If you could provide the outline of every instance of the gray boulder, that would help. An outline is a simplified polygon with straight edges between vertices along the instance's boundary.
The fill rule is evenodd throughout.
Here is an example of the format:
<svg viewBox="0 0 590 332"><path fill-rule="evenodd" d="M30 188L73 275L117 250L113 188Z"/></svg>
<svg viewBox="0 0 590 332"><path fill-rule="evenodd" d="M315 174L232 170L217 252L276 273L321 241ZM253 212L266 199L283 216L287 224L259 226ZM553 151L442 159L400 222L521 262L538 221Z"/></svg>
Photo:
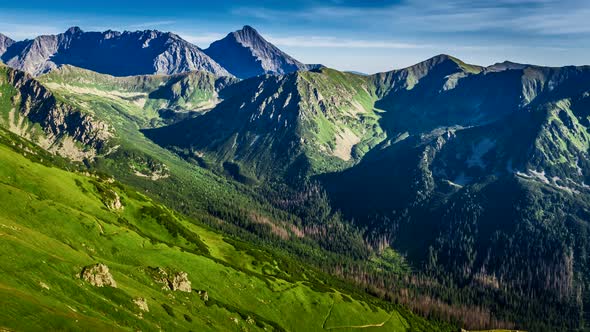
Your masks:
<svg viewBox="0 0 590 332"><path fill-rule="evenodd" d="M117 283L113 278L107 266L101 263L96 264L84 267L81 273L81 278L92 285L96 287L110 287L117 288Z"/></svg>

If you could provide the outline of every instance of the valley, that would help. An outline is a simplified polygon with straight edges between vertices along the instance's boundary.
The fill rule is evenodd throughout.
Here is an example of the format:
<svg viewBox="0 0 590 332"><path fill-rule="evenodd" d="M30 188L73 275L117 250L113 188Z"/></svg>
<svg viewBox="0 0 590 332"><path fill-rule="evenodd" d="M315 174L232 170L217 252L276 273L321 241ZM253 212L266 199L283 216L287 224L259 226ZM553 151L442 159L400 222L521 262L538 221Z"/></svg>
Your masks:
<svg viewBox="0 0 590 332"><path fill-rule="evenodd" d="M302 327L299 315L305 315L308 328L314 330L342 321L340 317L358 317L353 323L368 324L391 317L386 324L393 330L408 328L414 324L430 326L407 312L379 301L325 287L321 275L305 269L289 267L289 262L268 252L236 243L202 225L186 219L126 186L100 177L76 172L70 172L33 161L48 158L45 154L2 130L2 185L1 249L3 260L0 287L5 308L0 316L3 326L10 329L29 330L42 328L95 330L166 329L228 330L246 327L250 330L289 330ZM193 292L164 290L149 273L155 267L187 273ZM108 265L117 287L94 287L78 277L83 267L98 262ZM114 208L108 204L109 193L115 193L122 206ZM148 304L143 308L133 303L139 297ZM292 314L291 319L279 314L287 307ZM19 153L24 150L31 160ZM207 297L199 296L204 291Z"/></svg>
<svg viewBox="0 0 590 332"><path fill-rule="evenodd" d="M588 243L590 200L590 66L547 67L504 62L484 67L470 64L443 53L409 67L371 75L357 74L299 62L266 40L248 25L202 50L174 34L157 31L86 32L74 27L64 33L20 42L0 38L0 114L0 271L0 304L9 309L0 313L0 330L106 330L441 331L507 329L534 331L584 331L590 314ZM131 67L114 58L119 53L139 59Z"/></svg>

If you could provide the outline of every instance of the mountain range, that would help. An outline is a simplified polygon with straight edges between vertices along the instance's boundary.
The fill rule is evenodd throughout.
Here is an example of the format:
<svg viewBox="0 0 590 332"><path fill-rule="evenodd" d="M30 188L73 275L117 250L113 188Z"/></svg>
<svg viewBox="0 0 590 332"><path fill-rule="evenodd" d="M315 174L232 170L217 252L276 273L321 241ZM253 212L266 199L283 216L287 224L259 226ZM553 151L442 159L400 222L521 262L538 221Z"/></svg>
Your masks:
<svg viewBox="0 0 590 332"><path fill-rule="evenodd" d="M191 71L206 71L219 76L235 76L241 78L246 78L264 74L283 74L316 67L319 65L304 65L265 40L256 30L249 26L245 26L241 30L233 32L223 39L213 43L208 49L203 50L172 33L153 30L137 31L133 32L127 31L84 32L79 27L72 27L62 34L38 36L34 39L16 42L0 33L0 59L9 66L37 76L65 64L116 76L124 76L150 74L173 74Z"/></svg>
<svg viewBox="0 0 590 332"><path fill-rule="evenodd" d="M307 330L380 326L393 331L452 331L461 327L476 329L503 328L543 331L587 329L590 301L590 242L586 239L590 229L590 66L546 67L505 62L479 67L443 53L406 68L371 75L343 72L322 66L302 64L270 43L248 25L202 50L174 34L155 31L86 33L75 27L62 34L17 42L0 35L0 134L3 209L0 232L9 234L10 246L0 248L13 264L2 271L23 271L40 255L52 264L26 274L0 274L0 291L20 295L11 303L19 315L54 303L60 314L42 310L54 328L76 328L54 317L73 311L86 325L97 317L109 328L228 329L228 321L250 329L297 330L303 314ZM105 261L117 282L121 289L101 291L83 282L85 271L105 271ZM36 322L18 322L0 313L0 327L23 329L35 327ZM207 295L193 287L185 299L173 290L186 289L185 269ZM31 239L50 244L50 252ZM86 298L73 296L80 288ZM139 310L148 302L152 311ZM33 211L35 220L22 217ZM97 305L96 296L107 300Z"/></svg>

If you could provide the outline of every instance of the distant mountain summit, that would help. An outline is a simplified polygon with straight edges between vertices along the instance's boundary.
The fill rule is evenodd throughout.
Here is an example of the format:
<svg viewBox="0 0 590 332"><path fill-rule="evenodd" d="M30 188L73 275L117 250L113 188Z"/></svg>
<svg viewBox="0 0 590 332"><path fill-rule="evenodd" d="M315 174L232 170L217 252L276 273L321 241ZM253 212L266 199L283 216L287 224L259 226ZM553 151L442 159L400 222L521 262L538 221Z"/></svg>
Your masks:
<svg viewBox="0 0 590 332"><path fill-rule="evenodd" d="M2 34L0 34L0 54L3 54L13 43L14 45L14 40L13 40L6 36Z"/></svg>
<svg viewBox="0 0 590 332"><path fill-rule="evenodd" d="M530 65L516 63L508 61L505 61L501 63L497 63L493 65L486 67L486 71L493 72L495 72L507 70L518 70L523 69L527 67L530 67Z"/></svg>
<svg viewBox="0 0 590 332"><path fill-rule="evenodd" d="M318 66L312 65L307 65L300 62L285 53L262 37L255 29L247 25L240 30L230 33L224 38L211 44L204 52L224 67L232 74L240 78L246 78L266 74L285 74L301 70L307 70Z"/></svg>
<svg viewBox="0 0 590 332"><path fill-rule="evenodd" d="M109 30L104 32L85 32L77 27L72 27L65 32L57 35L44 35L31 40L15 42L4 36L0 36L0 59L11 67L22 70L34 75L40 75L63 64L68 64L102 73L118 76L122 76L146 74L172 74L189 71L198 70L207 71L219 76L230 76L228 72L196 46L184 40L177 35L172 33L152 30L129 32L121 32Z"/></svg>
<svg viewBox="0 0 590 332"><path fill-rule="evenodd" d="M220 76L235 76L243 79L266 74L286 74L297 71L319 69L321 65L310 65L299 62L266 40L253 27L245 26L240 30L230 33L224 38L211 44L205 51L172 33L153 30L119 32L110 30L102 32L84 32L78 27L73 27L60 34L39 36L31 40L15 41L0 33L0 60L9 66L36 76L46 73L62 65L69 65L115 76L125 76L159 74L168 75L191 71L205 71Z"/></svg>

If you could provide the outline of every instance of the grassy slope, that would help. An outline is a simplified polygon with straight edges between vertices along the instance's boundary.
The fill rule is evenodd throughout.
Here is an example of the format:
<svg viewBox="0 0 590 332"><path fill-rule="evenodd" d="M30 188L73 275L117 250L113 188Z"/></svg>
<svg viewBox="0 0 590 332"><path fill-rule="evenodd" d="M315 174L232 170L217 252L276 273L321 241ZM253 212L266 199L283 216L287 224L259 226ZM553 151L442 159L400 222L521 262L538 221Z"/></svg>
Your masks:
<svg viewBox="0 0 590 332"><path fill-rule="evenodd" d="M206 201L213 197L232 196L225 201L244 201L249 199L235 191L231 184L192 164L180 159L173 153L147 140L139 130L161 122L152 104L159 103L158 99L150 99L142 106L137 100L148 96L144 93L172 80L170 76L141 76L117 78L67 66L40 78L60 98L82 109L93 113L100 119L113 125L116 135L113 144L120 146L116 152L99 160L99 170L115 175L122 181L155 191L161 188L174 188L170 194L176 201L195 194L201 197L190 197L186 205ZM348 167L386 137L378 124L379 116L373 109L375 98L373 89L367 78L323 68L322 72L304 72L296 74L300 81L297 87L306 100L300 105L310 123L304 123L301 135L306 141L306 151L310 158L315 173ZM157 186L149 179L136 176L131 166L146 164L149 159L170 170L170 178L157 180ZM331 155L337 144L337 136L344 135L347 130L361 140L351 148L352 161L346 161ZM197 85L194 80L188 84L198 86L196 90L208 94L214 83ZM323 112L318 105L318 99L324 100L326 108ZM191 188L204 188L207 193L196 193ZM253 145L253 141L244 143L247 150ZM138 97L134 93L144 94Z"/></svg>
<svg viewBox="0 0 590 332"><path fill-rule="evenodd" d="M255 258L237 249L218 234L196 225L124 186L33 162L22 154L42 159L47 157L30 145L26 148L14 136L2 131L0 137L4 143L0 147L0 234L0 254L3 258L0 264L0 306L5 308L0 314L0 326L18 330L60 329L68 330L251 330L273 326L291 330L313 331L336 326L377 324L387 321L379 330L404 331L412 324L420 324L423 331L434 328L406 312L380 309L374 303L357 300L333 291L319 291L318 286L289 278L273 258L265 260L259 254ZM160 285L153 282L145 270L149 266L187 272L193 288L209 292L210 300L206 303L194 293L177 293L161 290ZM97 262L107 263L119 288L95 288L77 278L82 267ZM124 210L112 211L104 207L104 189L116 191L122 198ZM142 313L131 301L138 297L146 298L151 311ZM162 225L165 220L184 231L174 235ZM174 318L163 308L164 304L172 308ZM5 142L16 142L17 148L8 148ZM155 209L159 213L145 214L145 209ZM195 236L208 248L201 246Z"/></svg>
<svg viewBox="0 0 590 332"><path fill-rule="evenodd" d="M374 90L367 77L343 72L327 68L323 68L320 72L304 72L298 73L300 80L298 88L301 98L300 108L307 115L303 118L308 121L302 124L302 137L307 142L306 151L310 158L316 174L348 167L352 164L335 157L329 156L330 152L336 150L340 136L344 136L346 131L358 137L358 142L351 146L350 156L353 161L358 161L362 156L386 137L378 122L380 117L374 108L376 97ZM324 105L322 110L320 104Z"/></svg>
<svg viewBox="0 0 590 332"><path fill-rule="evenodd" d="M204 116L184 121L168 127L151 130L146 134L164 146L173 147L187 158L192 158L194 154L200 155L211 164L234 163L240 166L245 175L265 179L278 177L287 172L295 177L310 172L314 174L346 168L354 164L369 150L385 139L385 133L380 129L378 111L373 108L376 98L373 86L366 77L324 68L320 71L295 73L278 77L259 77L245 80L223 91L224 101Z"/></svg>
<svg viewBox="0 0 590 332"><path fill-rule="evenodd" d="M129 115L142 112L137 105L123 100L117 101L107 97L90 93L81 93L68 87L76 86L76 82L81 79L88 83L86 78L74 76L69 79L67 85L64 80L52 91L70 103L82 105L86 110L91 111L99 118L109 123L114 127L115 137L111 143L119 148L105 156L100 157L94 166L97 171L114 176L117 180L140 189L149 196L154 197L171 208L198 219L206 219L207 224L241 236L246 232L239 226L257 234L264 232L271 233L271 227L264 225L264 229L252 217L268 219L291 237L278 245L318 260L338 260L342 258L324 251L316 244L307 239L300 240L286 225L301 222L297 217L280 210L270 205L265 197L257 193L256 189L228 179L180 158L172 152L157 145L145 138L139 130L144 122ZM148 174L154 165L160 165L167 177L155 180L135 174L134 169L141 169L142 173ZM110 78L100 74L97 80L99 86L105 79L108 83ZM223 216L226 222L220 222L209 215ZM387 269L395 269L389 265Z"/></svg>
<svg viewBox="0 0 590 332"><path fill-rule="evenodd" d="M160 116L159 111L165 109L183 113L203 111L213 107L218 101L216 90L221 86L234 83L236 79L226 78L219 78L207 72L190 72L173 75L146 75L123 77L114 77L71 66L65 66L40 77L40 81L53 90L88 96L98 96L114 104L128 112L128 114L145 126L160 125L166 122ZM83 109L88 107L87 103L78 104Z"/></svg>
<svg viewBox="0 0 590 332"><path fill-rule="evenodd" d="M0 125L19 131L20 130L24 134L32 138L43 137L43 132L39 125L30 123L24 119L21 118L21 114L17 111L21 105L17 104L14 104L14 98L18 93L17 89L8 82L7 76L10 69L0 63Z"/></svg>
<svg viewBox="0 0 590 332"><path fill-rule="evenodd" d="M234 184L178 157L173 153L157 145L145 138L140 129L145 128L156 115L149 109L145 109L131 100L98 93L93 89L82 91L73 89L81 84L88 88L107 91L117 91L122 84L130 90L137 89L135 81L125 85L127 80L138 80L143 77L117 78L115 83L109 83L109 76L88 72L87 75L98 75L97 82L94 86L87 78L81 83L78 75L46 76L40 79L47 82L58 82L58 85L51 85L53 92L70 103L92 112L100 119L112 124L116 132L113 144L119 147L111 154L98 158L97 168L102 172L114 175L118 179L124 182L167 197L171 201L184 201L194 209L205 208L206 202L212 200L222 200L236 202L242 202L250 200L244 195L239 193ZM135 175L136 165L144 166L150 162L166 169L168 177L153 181L147 177ZM158 81L167 76L154 76L143 78ZM193 188L200 188L196 192ZM153 81L147 85L152 86ZM143 173L150 175L148 171Z"/></svg>

